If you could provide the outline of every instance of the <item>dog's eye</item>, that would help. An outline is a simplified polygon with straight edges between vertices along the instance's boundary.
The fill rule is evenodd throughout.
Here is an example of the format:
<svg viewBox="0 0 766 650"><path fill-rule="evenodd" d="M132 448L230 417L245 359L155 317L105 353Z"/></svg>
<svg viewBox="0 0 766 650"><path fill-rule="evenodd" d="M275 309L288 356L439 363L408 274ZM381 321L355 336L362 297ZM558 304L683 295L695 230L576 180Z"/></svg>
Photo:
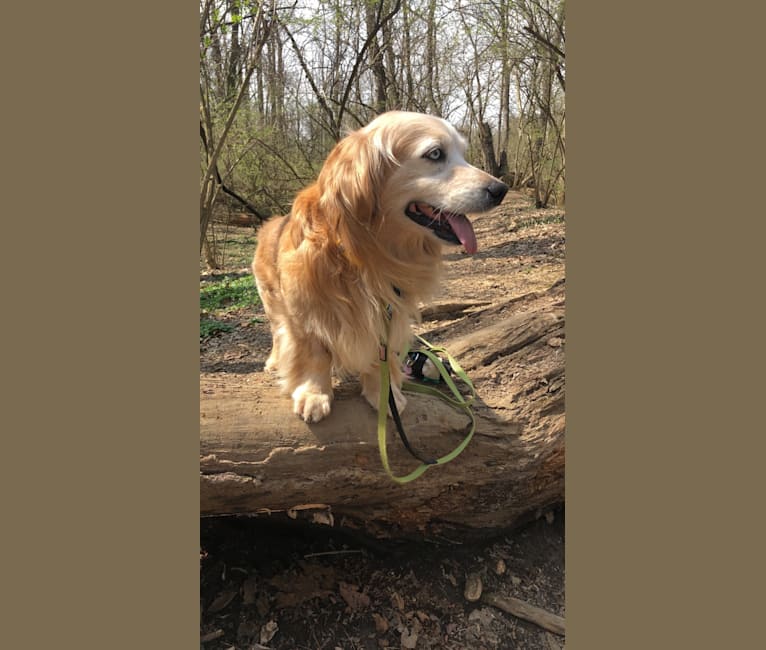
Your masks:
<svg viewBox="0 0 766 650"><path fill-rule="evenodd" d="M445 156L443 150L437 147L428 151L423 157L433 161L438 161L442 160Z"/></svg>

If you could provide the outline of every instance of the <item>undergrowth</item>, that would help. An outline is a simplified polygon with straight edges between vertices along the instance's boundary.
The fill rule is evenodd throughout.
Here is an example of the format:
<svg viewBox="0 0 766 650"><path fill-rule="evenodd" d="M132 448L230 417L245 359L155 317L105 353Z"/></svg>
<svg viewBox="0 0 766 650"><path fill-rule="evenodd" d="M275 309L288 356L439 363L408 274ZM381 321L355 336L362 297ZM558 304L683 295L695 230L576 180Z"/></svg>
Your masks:
<svg viewBox="0 0 766 650"><path fill-rule="evenodd" d="M260 299L252 275L249 274L238 278L224 277L217 279L211 279L201 284L200 289L200 340L213 336L220 333L233 330L233 326L224 319L226 315L241 309L250 308L260 303Z"/></svg>

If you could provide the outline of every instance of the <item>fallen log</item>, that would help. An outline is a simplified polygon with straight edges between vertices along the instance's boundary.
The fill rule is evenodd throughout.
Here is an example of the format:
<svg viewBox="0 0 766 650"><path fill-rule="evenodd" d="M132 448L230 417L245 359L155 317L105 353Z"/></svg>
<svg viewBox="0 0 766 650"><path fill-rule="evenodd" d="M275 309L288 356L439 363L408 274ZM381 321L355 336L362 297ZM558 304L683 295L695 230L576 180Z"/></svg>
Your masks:
<svg viewBox="0 0 766 650"><path fill-rule="evenodd" d="M314 522L360 529L379 538L422 535L466 538L511 529L564 500L564 283L562 279L548 290L468 312L462 305L454 323L429 330L427 321L420 329L427 340L446 346L472 378L477 391L475 436L464 452L451 463L428 470L421 478L402 486L391 481L381 466L376 435L376 414L362 397L355 381L336 385L332 415L317 424L307 424L291 412L291 401L280 393L276 380L265 373L201 375L200 508L202 515L241 514L306 518ZM456 446L467 433L468 417L434 397L408 394L408 405L401 417L411 443L424 454L442 455ZM404 475L419 464L403 448L389 420L388 451L393 472Z"/></svg>
<svg viewBox="0 0 766 650"><path fill-rule="evenodd" d="M225 216L221 218L221 222L230 225L240 227L251 227L255 228L264 222L265 218L258 214L250 214L243 212L236 213L229 213Z"/></svg>

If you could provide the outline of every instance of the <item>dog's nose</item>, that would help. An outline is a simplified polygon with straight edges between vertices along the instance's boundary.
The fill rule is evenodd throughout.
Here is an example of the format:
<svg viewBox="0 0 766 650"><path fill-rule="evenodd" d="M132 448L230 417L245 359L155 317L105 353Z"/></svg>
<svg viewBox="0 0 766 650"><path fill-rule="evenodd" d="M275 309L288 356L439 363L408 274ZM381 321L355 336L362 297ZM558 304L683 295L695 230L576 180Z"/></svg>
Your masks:
<svg viewBox="0 0 766 650"><path fill-rule="evenodd" d="M506 194L509 188L506 184L500 181L495 180L487 187L487 191L494 201L497 206L500 203Z"/></svg>

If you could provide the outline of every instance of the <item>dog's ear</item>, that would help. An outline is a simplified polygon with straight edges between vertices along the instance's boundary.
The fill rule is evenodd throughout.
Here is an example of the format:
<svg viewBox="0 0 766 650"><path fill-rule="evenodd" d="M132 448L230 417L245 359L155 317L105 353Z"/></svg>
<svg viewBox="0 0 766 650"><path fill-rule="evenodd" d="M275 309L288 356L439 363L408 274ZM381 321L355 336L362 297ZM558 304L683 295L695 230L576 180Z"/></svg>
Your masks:
<svg viewBox="0 0 766 650"><path fill-rule="evenodd" d="M355 257L357 244L376 236L382 218L379 198L384 180L394 163L393 156L381 139L363 129L350 134L338 143L327 157L318 179L319 197L319 210L327 222L328 229L351 257Z"/></svg>

